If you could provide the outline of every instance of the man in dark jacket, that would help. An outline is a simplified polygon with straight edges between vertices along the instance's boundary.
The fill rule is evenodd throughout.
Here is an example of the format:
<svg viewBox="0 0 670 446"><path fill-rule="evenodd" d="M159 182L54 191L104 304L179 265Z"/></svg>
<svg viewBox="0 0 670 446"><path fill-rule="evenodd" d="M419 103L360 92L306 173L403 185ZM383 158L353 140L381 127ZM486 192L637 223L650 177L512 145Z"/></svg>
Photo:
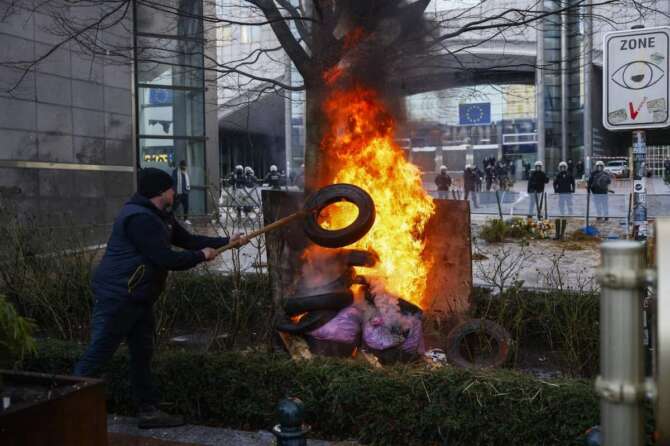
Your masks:
<svg viewBox="0 0 670 446"><path fill-rule="evenodd" d="M468 200L471 196L474 208L479 208L478 203L476 190L476 186L477 178L473 166L469 164L466 164L464 172L463 182L464 184L464 199Z"/></svg>
<svg viewBox="0 0 670 446"><path fill-rule="evenodd" d="M537 202L543 195L545 185L550 181L543 169L543 165L542 161L536 161L534 165L534 170L531 172L528 180L527 191L529 195L529 207L528 216L529 218L537 212L538 219L541 219L541 205L542 201Z"/></svg>
<svg viewBox="0 0 670 446"><path fill-rule="evenodd" d="M487 164L485 170L486 192L490 191L492 186L494 183L496 177L495 176L495 166L491 164Z"/></svg>
<svg viewBox="0 0 670 446"><path fill-rule="evenodd" d="M440 173L436 176L435 181L436 187L437 185L438 197L441 199L448 199L448 193L451 187L452 183L452 178L447 174L447 165L442 165L440 168Z"/></svg>
<svg viewBox="0 0 670 446"><path fill-rule="evenodd" d="M184 424L181 418L166 414L158 409L158 396L151 377L150 363L153 352L155 323L152 306L163 290L169 271L190 269L203 262L214 259L218 254L215 249L228 243L229 239L225 237L208 237L192 235L180 225L169 211L174 202L174 186L171 176L159 169L149 168L139 171L138 190L122 208L115 220L105 253L93 276L92 289L95 300L93 311L91 341L85 353L75 368L75 376L98 376L123 341L127 342L130 355L130 379L134 396L138 404L140 428L170 427ZM183 251L172 250L171 245L179 246ZM239 239L238 234L230 240Z"/></svg>
<svg viewBox="0 0 670 446"><path fill-rule="evenodd" d="M187 164L185 160L179 162L179 167L173 171L172 178L176 195L175 196L175 202L172 210L176 213L178 205L182 207L184 219L184 223L191 224L188 219L189 209L190 178L187 172Z"/></svg>
<svg viewBox="0 0 670 446"><path fill-rule="evenodd" d="M496 178L498 179L500 188L502 190L507 190L508 186L508 171L507 166L503 160L499 160L496 164L495 171Z"/></svg>
<svg viewBox="0 0 670 446"><path fill-rule="evenodd" d="M584 164L582 160L578 160L578 161L576 164L576 177L580 179L582 179L584 175Z"/></svg>
<svg viewBox="0 0 670 446"><path fill-rule="evenodd" d="M565 217L572 215L572 195L575 191L575 182L574 178L570 172L568 163L562 161L559 164L559 171L553 182L554 192L559 195L559 206L562 218L556 220L556 233L555 240L563 239L567 225L567 220Z"/></svg>
<svg viewBox="0 0 670 446"><path fill-rule="evenodd" d="M595 206L597 220L608 220L608 196L611 179L608 173L604 169L604 163L601 161L597 161L595 170L590 174L588 182L588 190L591 194L591 198Z"/></svg>

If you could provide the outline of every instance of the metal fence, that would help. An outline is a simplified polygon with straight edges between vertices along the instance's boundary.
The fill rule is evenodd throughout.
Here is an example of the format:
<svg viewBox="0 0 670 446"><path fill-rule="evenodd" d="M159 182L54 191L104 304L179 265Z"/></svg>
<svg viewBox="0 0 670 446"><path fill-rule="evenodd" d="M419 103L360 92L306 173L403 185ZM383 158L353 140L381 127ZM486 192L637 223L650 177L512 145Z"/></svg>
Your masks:
<svg viewBox="0 0 670 446"><path fill-rule="evenodd" d="M513 191L490 192L477 192L469 194L472 214L495 215L505 217L530 215L534 217L540 216L544 218L575 217L583 217L600 218L631 219L631 194L616 193L602 194L587 194L583 193L569 194L557 194L551 193L535 194ZM651 218L670 216L670 194L647 194L647 216ZM464 193L460 191L441 193L435 191L430 193L435 198L465 199Z"/></svg>

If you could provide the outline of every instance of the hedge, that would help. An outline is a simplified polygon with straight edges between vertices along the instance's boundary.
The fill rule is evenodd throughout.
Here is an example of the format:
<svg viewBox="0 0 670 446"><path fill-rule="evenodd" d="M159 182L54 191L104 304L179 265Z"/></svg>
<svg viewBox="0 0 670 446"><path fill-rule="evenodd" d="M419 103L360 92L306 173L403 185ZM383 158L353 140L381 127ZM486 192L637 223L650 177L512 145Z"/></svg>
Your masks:
<svg viewBox="0 0 670 446"><path fill-rule="evenodd" d="M516 353L528 347L539 347L543 350L557 352L560 363L555 365L560 367L564 373L582 377L592 377L597 374L599 361L599 295L595 293L582 293L566 290L549 290L545 292L526 290L513 287L501 295L492 296L489 290L475 287L473 294L472 317L491 319L506 328L514 339L512 364L516 366Z"/></svg>
<svg viewBox="0 0 670 446"><path fill-rule="evenodd" d="M209 354L166 350L154 359L154 372L168 410L183 414L192 422L249 430L268 429L276 422L275 405L284 396L297 396L305 402L307 409L307 422L313 426L315 437L340 440L351 438L374 445L572 445L581 444L578 438L586 429L598 423L598 401L590 382L581 380L559 380L548 382L507 370L473 372L450 368L431 370L418 366L398 366L375 370L355 361L320 358L312 361L295 363L284 355L257 352ZM59 341L41 341L36 356L24 359L24 369L51 373L68 373L83 349L80 345ZM111 362L106 376L110 411L121 414L133 414L133 407L129 392L126 355L121 351Z"/></svg>

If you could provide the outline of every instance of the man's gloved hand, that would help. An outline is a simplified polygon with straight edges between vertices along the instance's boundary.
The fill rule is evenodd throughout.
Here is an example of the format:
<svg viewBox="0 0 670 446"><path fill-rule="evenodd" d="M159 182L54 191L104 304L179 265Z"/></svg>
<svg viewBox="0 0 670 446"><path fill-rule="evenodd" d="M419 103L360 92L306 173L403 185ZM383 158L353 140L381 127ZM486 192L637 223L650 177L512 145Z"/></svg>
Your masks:
<svg viewBox="0 0 670 446"><path fill-rule="evenodd" d="M245 235L241 233L234 233L236 234L232 234L230 238L229 243L232 243L239 242L238 248L239 247L240 247L249 242L250 241L242 237Z"/></svg>
<svg viewBox="0 0 670 446"><path fill-rule="evenodd" d="M211 247L206 247L201 250L201 251L204 255L206 261L210 261L217 257L218 254L216 249L210 248Z"/></svg>

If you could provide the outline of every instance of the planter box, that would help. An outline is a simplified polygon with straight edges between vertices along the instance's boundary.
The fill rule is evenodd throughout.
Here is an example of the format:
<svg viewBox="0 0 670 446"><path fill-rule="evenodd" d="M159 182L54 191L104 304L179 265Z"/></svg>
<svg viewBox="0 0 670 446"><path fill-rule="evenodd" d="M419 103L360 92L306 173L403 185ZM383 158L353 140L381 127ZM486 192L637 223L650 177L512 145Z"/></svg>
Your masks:
<svg viewBox="0 0 670 446"><path fill-rule="evenodd" d="M101 380L36 373L0 371L5 387L35 389L45 389L46 398L12 404L5 410L0 412L0 444L5 445L38 446L60 445L75 446L107 446L107 420L104 384Z"/></svg>

